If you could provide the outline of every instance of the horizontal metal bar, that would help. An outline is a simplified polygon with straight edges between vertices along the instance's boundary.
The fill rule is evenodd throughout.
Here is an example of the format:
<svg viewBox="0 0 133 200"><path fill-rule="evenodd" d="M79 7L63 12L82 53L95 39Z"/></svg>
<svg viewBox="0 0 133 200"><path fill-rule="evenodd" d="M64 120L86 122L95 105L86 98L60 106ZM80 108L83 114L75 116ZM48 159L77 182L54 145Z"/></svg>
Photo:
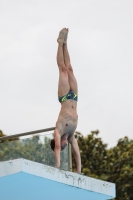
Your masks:
<svg viewBox="0 0 133 200"><path fill-rule="evenodd" d="M48 128L34 131L28 132L17 134L7 136L1 137L0 136L0 140L6 140L18 137L23 136L30 135L38 133L50 131L55 130L55 127L50 127L52 128Z"/></svg>

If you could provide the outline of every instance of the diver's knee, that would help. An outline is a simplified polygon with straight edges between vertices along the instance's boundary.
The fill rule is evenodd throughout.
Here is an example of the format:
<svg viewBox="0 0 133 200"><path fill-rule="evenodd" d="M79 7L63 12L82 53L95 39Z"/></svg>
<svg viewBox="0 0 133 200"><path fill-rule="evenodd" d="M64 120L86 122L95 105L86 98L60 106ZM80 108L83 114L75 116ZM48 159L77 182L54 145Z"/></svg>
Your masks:
<svg viewBox="0 0 133 200"><path fill-rule="evenodd" d="M73 69L71 65L67 65L68 74L69 73L73 73Z"/></svg>
<svg viewBox="0 0 133 200"><path fill-rule="evenodd" d="M63 72L67 73L67 67L63 64L58 66L60 67L59 68L61 72Z"/></svg>

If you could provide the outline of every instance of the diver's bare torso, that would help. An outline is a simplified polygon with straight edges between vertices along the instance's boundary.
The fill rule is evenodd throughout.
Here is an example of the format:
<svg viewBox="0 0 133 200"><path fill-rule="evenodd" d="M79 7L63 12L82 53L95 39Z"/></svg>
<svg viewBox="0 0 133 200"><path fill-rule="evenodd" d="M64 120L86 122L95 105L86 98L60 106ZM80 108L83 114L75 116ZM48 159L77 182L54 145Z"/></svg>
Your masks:
<svg viewBox="0 0 133 200"><path fill-rule="evenodd" d="M76 129L78 120L77 109L77 102L73 100L67 100L63 102L61 106L61 109L59 114L58 119L56 123L56 129L58 129L58 131L62 138L65 134L68 134L69 142L71 142L71 139L74 134L74 133Z"/></svg>

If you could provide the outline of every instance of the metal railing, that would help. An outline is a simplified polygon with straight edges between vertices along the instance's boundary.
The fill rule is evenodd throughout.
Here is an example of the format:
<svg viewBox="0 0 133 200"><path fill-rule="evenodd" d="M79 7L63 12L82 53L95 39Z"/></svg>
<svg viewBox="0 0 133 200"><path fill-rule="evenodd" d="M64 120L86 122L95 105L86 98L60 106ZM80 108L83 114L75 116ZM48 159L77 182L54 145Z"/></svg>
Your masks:
<svg viewBox="0 0 133 200"><path fill-rule="evenodd" d="M54 166L54 155L51 149L50 150L49 140L50 142L49 135L51 139L52 138L52 134L50 134L40 135L39 137L38 133L42 133L55 130L55 127L50 127L52 128L49 128L38 130L28 132L17 134L1 137L0 138L0 161L15 159L20 157L27 158L26 155L27 153L28 158L34 161L35 161L53 166ZM72 171L72 160L71 149L71 145L69 144L67 149L62 152L61 153L61 159L62 161L61 166L66 170ZM25 136L29 136L31 135L34 137L31 139L20 139L19 137ZM40 144L39 141L46 143L44 145ZM32 149L31 151L28 149ZM36 136L33 135L37 134ZM37 149L37 151L34 150ZM34 142L32 141L35 140ZM37 154L36 156L34 155ZM48 160L49 160L51 161L47 161ZM21 146L21 150L20 148ZM47 151L47 155L46 153Z"/></svg>
<svg viewBox="0 0 133 200"><path fill-rule="evenodd" d="M17 137L31 135L39 133L46 132L50 131L55 130L55 127L51 127L53 128L49 128L38 130L33 131L29 132L22 133L18 134L10 135L8 136L0 137L0 140L5 140L12 139Z"/></svg>

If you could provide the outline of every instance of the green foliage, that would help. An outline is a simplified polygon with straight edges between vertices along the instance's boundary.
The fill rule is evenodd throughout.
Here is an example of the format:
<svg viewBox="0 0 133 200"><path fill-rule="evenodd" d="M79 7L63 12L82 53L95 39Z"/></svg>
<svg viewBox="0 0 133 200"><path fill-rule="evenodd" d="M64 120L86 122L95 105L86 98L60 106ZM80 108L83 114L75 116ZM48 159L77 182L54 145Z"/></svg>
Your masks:
<svg viewBox="0 0 133 200"><path fill-rule="evenodd" d="M133 200L133 140L129 140L128 137L123 138L125 139L120 139L115 147L109 150L108 151L108 163L107 165L108 179L106 180L110 181L115 182L117 186L117 196L120 197L116 199L127 200Z"/></svg>
<svg viewBox="0 0 133 200"><path fill-rule="evenodd" d="M0 143L5 143L3 142L11 141L18 140L18 137L14 138L6 140L0 140ZM2 137L6 136L2 131L1 129L0 131L0 137Z"/></svg>
<svg viewBox="0 0 133 200"><path fill-rule="evenodd" d="M51 149L50 144L50 139L46 136L34 136L34 137L26 139L20 139L22 140L17 139L13 140L13 139L9 141L9 140L0 143L0 161L13 160L11 159L23 158L51 166L55 166L55 162L54 153ZM61 168L67 170L68 170L68 149L66 148L65 150L61 152Z"/></svg>
<svg viewBox="0 0 133 200"><path fill-rule="evenodd" d="M102 142L101 138L97 137L99 131L92 131L87 137L83 137L82 133L77 132L76 137L78 138L78 142L81 154L82 166L82 172L83 174L91 177L98 178L103 180L112 182L116 183L116 187L117 195L116 200L133 200L133 140L129 140L128 137L119 140L117 145L113 148L109 149L107 149L107 145ZM75 169L75 163L73 158L73 169Z"/></svg>
<svg viewBox="0 0 133 200"><path fill-rule="evenodd" d="M118 141L117 145L113 148L108 149L106 144L103 143L102 139L98 137L99 131L93 131L85 138L81 133L77 132L75 136L78 140L78 142L81 154L82 166L82 173L87 176L98 178L102 180L108 181L116 183L117 196L114 200L133 200L133 140L129 140L128 137L123 138ZM53 166L55 165L55 161L54 156L49 144L49 138L45 137L40 141L39 135L34 137L26 139L20 140L17 138L6 141L2 141L0 144L0 161L22 158L28 159L37 162ZM61 152L61 168L68 169L68 149L65 151ZM73 156L73 170L75 170L75 162ZM0 137L6 136L0 130Z"/></svg>
<svg viewBox="0 0 133 200"><path fill-rule="evenodd" d="M7 135L3 134L2 130L0 130L0 137L3 137Z"/></svg>

